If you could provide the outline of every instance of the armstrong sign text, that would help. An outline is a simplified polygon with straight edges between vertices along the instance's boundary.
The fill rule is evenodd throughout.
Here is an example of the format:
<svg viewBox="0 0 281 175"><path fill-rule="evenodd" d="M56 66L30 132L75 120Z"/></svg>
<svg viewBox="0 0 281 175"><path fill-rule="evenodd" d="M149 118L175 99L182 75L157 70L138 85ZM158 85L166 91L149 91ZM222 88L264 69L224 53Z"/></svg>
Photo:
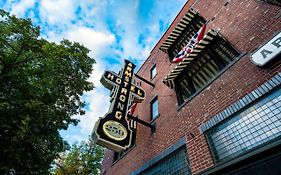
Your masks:
<svg viewBox="0 0 281 175"><path fill-rule="evenodd" d="M141 88L136 85L132 83L132 79L135 65L127 60L125 60L124 65L122 69L118 75L113 72L109 71L105 71L101 79L101 83L107 88L111 90L112 102L108 113L97 121L93 130L92 137L96 142L98 144L118 152L126 149L130 147L133 138L133 133L132 129L129 124L129 121L127 117L127 112L130 104L134 101L140 102L145 96L145 92Z"/></svg>

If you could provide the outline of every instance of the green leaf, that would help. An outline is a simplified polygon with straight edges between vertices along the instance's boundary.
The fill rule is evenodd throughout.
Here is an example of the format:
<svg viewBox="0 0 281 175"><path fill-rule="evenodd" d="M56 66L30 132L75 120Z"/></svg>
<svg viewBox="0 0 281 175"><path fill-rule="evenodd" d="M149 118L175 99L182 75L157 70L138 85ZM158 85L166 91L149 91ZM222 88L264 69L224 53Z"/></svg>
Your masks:
<svg viewBox="0 0 281 175"><path fill-rule="evenodd" d="M50 167L53 160L58 157L60 152L64 151L67 147L67 143L60 137L59 130L68 128L69 124L77 125L78 121L70 117L77 114L84 114L83 107L85 103L81 100L81 96L85 91L89 91L94 88L93 84L87 81L92 71L92 66L95 62L94 58L88 57L89 49L78 43L64 40L59 44L49 42L39 37L40 33L39 27L33 25L31 20L18 18L2 10L0 10L0 105L0 174L9 174L13 172L17 174L49 174Z"/></svg>

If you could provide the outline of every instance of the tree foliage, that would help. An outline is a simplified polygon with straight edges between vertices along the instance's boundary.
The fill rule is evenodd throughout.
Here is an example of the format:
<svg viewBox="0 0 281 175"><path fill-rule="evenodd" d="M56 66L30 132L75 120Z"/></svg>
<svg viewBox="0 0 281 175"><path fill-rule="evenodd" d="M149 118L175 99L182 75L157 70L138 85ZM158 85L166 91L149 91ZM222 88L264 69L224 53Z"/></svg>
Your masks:
<svg viewBox="0 0 281 175"><path fill-rule="evenodd" d="M60 157L56 162L54 172L55 175L96 175L100 173L100 169L102 161L104 150L93 142L91 141L87 141L89 142L82 142L79 144L74 144L72 147L69 152L67 152Z"/></svg>
<svg viewBox="0 0 281 175"><path fill-rule="evenodd" d="M34 26L30 20L17 18L2 10L0 12L0 174L6 174L10 173L19 174L48 174L48 170L52 161L58 156L58 153L64 151L67 145L60 136L59 130L67 128L70 123L76 125L78 121L70 117L77 114L84 114L83 108L84 104L80 98L84 91L88 91L93 89L93 84L87 81L92 69L92 64L96 62L87 55L90 51L78 43L73 43L67 40L63 40L60 44L51 43L39 37L40 33L39 27Z"/></svg>

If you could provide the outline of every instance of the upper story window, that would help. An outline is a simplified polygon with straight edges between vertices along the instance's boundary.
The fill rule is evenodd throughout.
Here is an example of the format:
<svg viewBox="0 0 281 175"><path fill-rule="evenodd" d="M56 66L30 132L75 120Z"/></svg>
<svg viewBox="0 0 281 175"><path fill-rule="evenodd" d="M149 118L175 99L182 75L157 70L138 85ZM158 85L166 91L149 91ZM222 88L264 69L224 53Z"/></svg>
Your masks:
<svg viewBox="0 0 281 175"><path fill-rule="evenodd" d="M156 96L151 102L151 119L152 121L158 117L159 116L158 105L158 99Z"/></svg>
<svg viewBox="0 0 281 175"><path fill-rule="evenodd" d="M152 79L156 76L157 72L156 68L156 64L151 68L150 73L151 77L150 78Z"/></svg>
<svg viewBox="0 0 281 175"><path fill-rule="evenodd" d="M253 151L256 149L268 144L268 143L277 141L281 139L281 89L279 88L278 90L265 97L257 102L240 112L235 114L228 119L220 123L209 130L205 133L214 159L216 163L224 162L238 157L245 154Z"/></svg>
<svg viewBox="0 0 281 175"><path fill-rule="evenodd" d="M178 98L179 104L181 104L188 99L197 92L203 88L211 81L221 73L239 54L230 44L221 37L218 37L212 41L209 46L204 49L190 64L190 65L183 70L175 79L175 85Z"/></svg>

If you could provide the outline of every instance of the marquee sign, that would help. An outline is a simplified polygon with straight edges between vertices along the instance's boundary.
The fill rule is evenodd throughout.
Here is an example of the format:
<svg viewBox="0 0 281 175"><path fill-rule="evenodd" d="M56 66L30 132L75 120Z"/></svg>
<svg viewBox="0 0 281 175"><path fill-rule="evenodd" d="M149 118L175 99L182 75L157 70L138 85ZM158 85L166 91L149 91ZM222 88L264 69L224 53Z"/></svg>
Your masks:
<svg viewBox="0 0 281 175"><path fill-rule="evenodd" d="M274 36L271 40L258 49L257 51L252 54L252 58L251 59L254 64L261 66L263 66L272 60L276 57L281 53L281 32L278 33L278 34Z"/></svg>
<svg viewBox="0 0 281 175"><path fill-rule="evenodd" d="M129 148L133 139L133 130L129 124L129 120L127 116L127 112L131 103L135 102L139 102L143 100L145 96L145 91L143 90L132 82L133 78L132 78L135 66L134 64L127 60L125 60L124 64L122 69L118 75L113 72L109 71L105 71L100 81L107 88L111 90L111 105L108 113L97 121L93 130L92 137L96 142L98 144L118 152Z"/></svg>

